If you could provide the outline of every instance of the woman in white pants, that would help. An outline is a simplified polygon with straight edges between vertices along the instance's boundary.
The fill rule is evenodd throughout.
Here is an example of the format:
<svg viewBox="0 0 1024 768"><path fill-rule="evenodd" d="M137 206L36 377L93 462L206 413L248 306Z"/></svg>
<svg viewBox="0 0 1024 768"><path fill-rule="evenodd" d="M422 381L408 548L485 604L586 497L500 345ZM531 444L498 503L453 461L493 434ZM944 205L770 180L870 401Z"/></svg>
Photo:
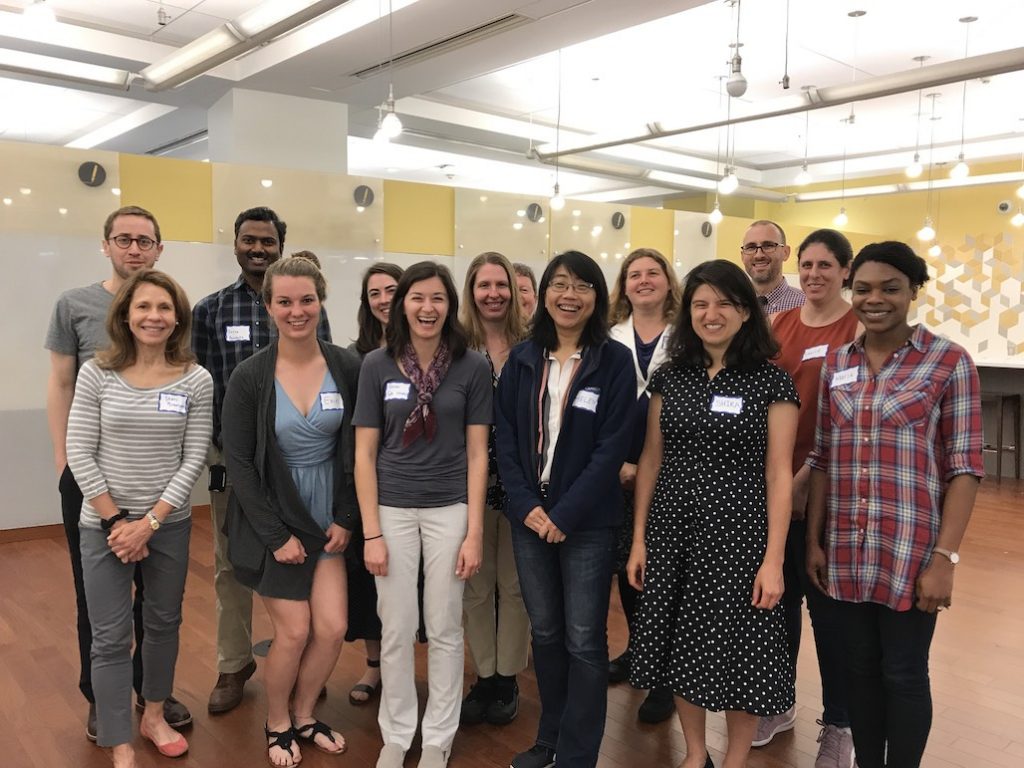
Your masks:
<svg viewBox="0 0 1024 768"><path fill-rule="evenodd" d="M420 768L445 768L459 721L464 655L462 607L464 581L481 568L483 506L487 479L487 438L493 415L489 365L483 355L467 349L466 334L457 320L458 296L448 269L434 262L421 262L410 267L399 280L386 333L387 347L369 353L363 361L354 421L356 428L356 484L365 540L364 559L368 570L377 577L378 611L382 624L382 696L378 719L384 743L377 768L400 768L417 728L417 703L414 672L414 642L418 622L417 577L421 550L425 571L424 616L429 639L429 694L423 718Z"/></svg>

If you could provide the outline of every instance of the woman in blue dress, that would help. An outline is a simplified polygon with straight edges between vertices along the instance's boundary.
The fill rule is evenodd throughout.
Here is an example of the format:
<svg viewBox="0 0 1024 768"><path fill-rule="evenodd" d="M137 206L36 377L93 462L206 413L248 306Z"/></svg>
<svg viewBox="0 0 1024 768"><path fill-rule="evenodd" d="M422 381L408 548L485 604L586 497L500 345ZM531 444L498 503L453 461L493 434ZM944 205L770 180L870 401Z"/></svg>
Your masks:
<svg viewBox="0 0 1024 768"><path fill-rule="evenodd" d="M287 768L301 761L300 740L327 754L340 755L346 747L344 738L312 715L318 695L338 660L347 625L347 581L343 555L358 517L353 478L354 436L351 424L360 362L354 353L317 340L316 328L327 285L317 266L299 256L274 263L266 273L262 297L279 334L275 343L238 366L230 381L224 402L223 435L227 468L235 480L226 523L229 554L238 579L262 596L275 630L263 673L269 711L265 728L270 765Z"/></svg>

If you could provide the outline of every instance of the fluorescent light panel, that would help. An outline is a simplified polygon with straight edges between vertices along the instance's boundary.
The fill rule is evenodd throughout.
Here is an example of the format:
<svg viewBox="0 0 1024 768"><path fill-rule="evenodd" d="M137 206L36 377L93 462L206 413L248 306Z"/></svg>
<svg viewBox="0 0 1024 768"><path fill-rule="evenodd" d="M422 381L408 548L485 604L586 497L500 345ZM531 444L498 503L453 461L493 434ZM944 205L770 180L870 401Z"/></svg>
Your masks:
<svg viewBox="0 0 1024 768"><path fill-rule="evenodd" d="M124 90L128 89L132 76L128 71L20 51L0 48L0 69L16 73L56 78L68 81L94 85L100 85Z"/></svg>
<svg viewBox="0 0 1024 768"><path fill-rule="evenodd" d="M844 191L838 189L799 193L795 197L796 202L805 202L898 193L916 191L928 191L929 181L913 181L905 183L859 187L847 187ZM931 189L945 189L1009 183L1018 183L1024 180L1024 172L1006 172L955 179L948 178L934 179L930 182Z"/></svg>

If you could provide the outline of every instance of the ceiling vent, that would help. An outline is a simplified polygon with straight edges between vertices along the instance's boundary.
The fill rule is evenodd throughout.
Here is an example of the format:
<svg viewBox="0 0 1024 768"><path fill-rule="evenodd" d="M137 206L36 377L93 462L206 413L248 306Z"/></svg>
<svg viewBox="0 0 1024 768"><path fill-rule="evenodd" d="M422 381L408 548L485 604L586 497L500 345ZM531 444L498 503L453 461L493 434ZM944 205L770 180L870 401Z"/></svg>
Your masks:
<svg viewBox="0 0 1024 768"><path fill-rule="evenodd" d="M394 57L393 64L395 68L418 63L504 33L534 21L530 18L519 14L511 14L449 37L406 52ZM392 59L386 59L376 64L353 73L350 75L362 79L371 78L388 69L392 63Z"/></svg>

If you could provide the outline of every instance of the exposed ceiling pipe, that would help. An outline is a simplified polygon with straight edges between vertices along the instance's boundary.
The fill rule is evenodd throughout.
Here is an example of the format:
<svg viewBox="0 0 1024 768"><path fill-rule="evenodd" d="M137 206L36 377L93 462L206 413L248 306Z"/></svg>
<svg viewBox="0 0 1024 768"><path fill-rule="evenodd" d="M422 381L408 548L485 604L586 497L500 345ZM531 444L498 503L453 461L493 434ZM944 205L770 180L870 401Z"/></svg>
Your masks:
<svg viewBox="0 0 1024 768"><path fill-rule="evenodd" d="M654 131L638 136L611 139L585 145L564 146L557 152L546 152L534 147L533 153L537 159L545 161L560 157L718 128L722 126L755 121L893 95L1012 72L1024 70L1024 48L1016 48L953 61L945 62L861 81L826 87L808 89L805 93L789 95L758 104L754 112L744 115L735 115L726 120L718 120L676 129Z"/></svg>

